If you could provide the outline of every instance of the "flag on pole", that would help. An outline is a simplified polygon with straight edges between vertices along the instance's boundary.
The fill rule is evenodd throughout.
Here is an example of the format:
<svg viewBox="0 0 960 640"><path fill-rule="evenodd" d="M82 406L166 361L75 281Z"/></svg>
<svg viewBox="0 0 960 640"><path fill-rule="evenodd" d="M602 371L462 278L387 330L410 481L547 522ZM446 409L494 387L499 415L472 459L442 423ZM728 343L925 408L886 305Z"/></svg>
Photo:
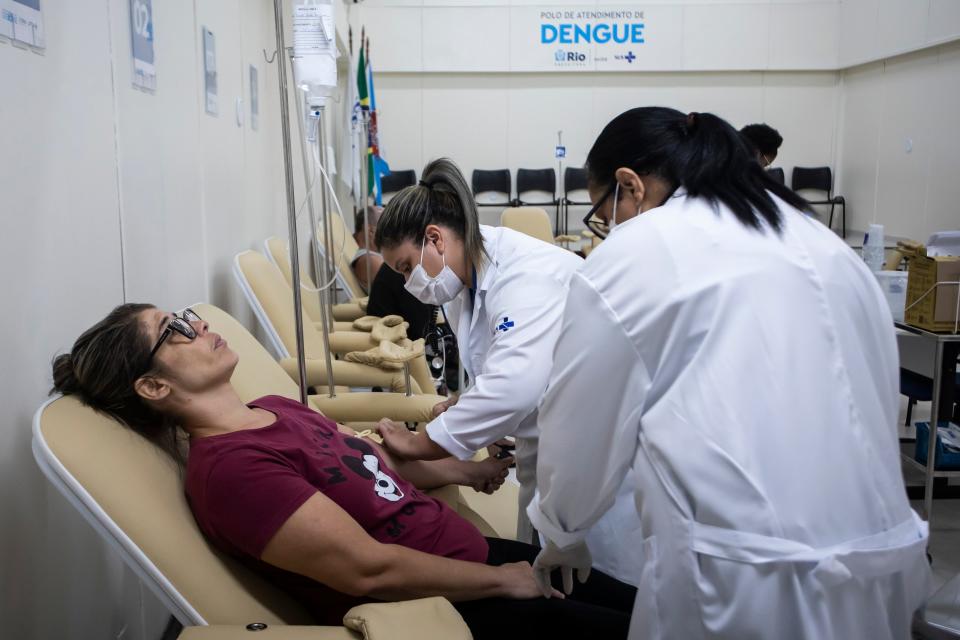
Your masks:
<svg viewBox="0 0 960 640"><path fill-rule="evenodd" d="M374 193L376 205L382 206L382 199L381 178L385 175L390 175L390 169L388 163L380 156L377 115L372 66L370 61L369 42L369 37L366 42L367 87L370 111L368 141L369 174L371 178L368 192Z"/></svg>
<svg viewBox="0 0 960 640"><path fill-rule="evenodd" d="M369 111L370 105L367 84L367 68L364 47L364 36L362 32L359 50L359 59L357 67L356 83L358 95L358 101L361 109L365 111Z"/></svg>
<svg viewBox="0 0 960 640"><path fill-rule="evenodd" d="M348 74L347 83L347 98L342 131L341 148L341 167L340 178L350 189L350 194L358 203L361 199L361 190L359 174L361 167L361 144L358 138L362 129L362 112L360 106L356 75ZM349 31L349 61L348 68L352 70L354 66L352 27Z"/></svg>

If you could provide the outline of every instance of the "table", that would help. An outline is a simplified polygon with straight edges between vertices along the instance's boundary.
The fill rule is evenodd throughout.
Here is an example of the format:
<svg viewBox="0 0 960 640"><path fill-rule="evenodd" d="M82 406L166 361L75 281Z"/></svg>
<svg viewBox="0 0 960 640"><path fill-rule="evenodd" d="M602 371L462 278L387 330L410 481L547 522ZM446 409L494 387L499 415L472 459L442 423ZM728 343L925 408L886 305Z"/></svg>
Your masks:
<svg viewBox="0 0 960 640"><path fill-rule="evenodd" d="M860 230L848 229L846 237L844 239L847 245L854 249L862 249L865 232ZM899 241L910 241L910 238L890 235L884 235L884 248L888 250L897 249Z"/></svg>
<svg viewBox="0 0 960 640"><path fill-rule="evenodd" d="M902 459L908 464L922 471L925 475L924 508L923 517L929 521L932 513L933 491L934 478L943 477L960 477L960 471L935 471L936 425L942 420L951 420L954 395L957 357L960 352L960 334L945 334L935 333L901 322L895 322L895 326L899 330L919 337L932 344L934 352L932 377L933 381L933 389L928 446L927 464L922 464L905 454L901 454Z"/></svg>

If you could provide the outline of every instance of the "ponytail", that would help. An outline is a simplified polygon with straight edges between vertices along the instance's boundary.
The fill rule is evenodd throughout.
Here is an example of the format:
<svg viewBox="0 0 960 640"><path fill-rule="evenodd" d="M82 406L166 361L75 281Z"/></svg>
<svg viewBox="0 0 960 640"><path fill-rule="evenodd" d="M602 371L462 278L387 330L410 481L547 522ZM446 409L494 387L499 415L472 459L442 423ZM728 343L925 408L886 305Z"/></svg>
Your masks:
<svg viewBox="0 0 960 640"><path fill-rule="evenodd" d="M464 252L471 265L479 270L487 258L479 225L479 217L472 193L462 173L453 161L447 158L441 158L431 162L425 167L419 184L407 187L391 198L378 221L375 242L379 248L393 248L410 239L416 246L423 242L426 227L430 224L442 225L454 231L464 244Z"/></svg>
<svg viewBox="0 0 960 640"><path fill-rule="evenodd" d="M809 210L809 204L802 198L775 180L762 168L738 132L726 121L710 113L693 113L686 115L676 110L662 107L644 107L630 110L617 117L604 128L588 155L587 166L589 181L600 188L612 185L616 169L626 166L641 175L654 175L664 180L673 188L684 187L690 196L703 198L716 207L718 202L726 206L744 226L760 229L764 222L778 232L782 224L780 211L770 192L797 209Z"/></svg>
<svg viewBox="0 0 960 640"><path fill-rule="evenodd" d="M79 393L81 388L77 379L73 363L72 355L68 353L58 355L53 362L52 369L54 386L50 393L58 392L64 395L70 395Z"/></svg>

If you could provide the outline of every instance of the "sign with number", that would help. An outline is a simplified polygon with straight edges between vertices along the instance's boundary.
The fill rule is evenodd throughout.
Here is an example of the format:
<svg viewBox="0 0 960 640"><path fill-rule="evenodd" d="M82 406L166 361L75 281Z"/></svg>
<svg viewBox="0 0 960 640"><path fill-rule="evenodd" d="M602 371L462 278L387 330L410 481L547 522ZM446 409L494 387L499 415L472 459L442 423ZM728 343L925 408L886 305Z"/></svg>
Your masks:
<svg viewBox="0 0 960 640"><path fill-rule="evenodd" d="M41 10L41 0L0 0L0 35L10 39L15 43L38 49L44 49L46 45L43 17Z"/></svg>
<svg viewBox="0 0 960 640"><path fill-rule="evenodd" d="M152 9L152 0L129 0L133 67L132 72L132 80L134 87L151 92L156 91L156 72L154 56L154 31Z"/></svg>

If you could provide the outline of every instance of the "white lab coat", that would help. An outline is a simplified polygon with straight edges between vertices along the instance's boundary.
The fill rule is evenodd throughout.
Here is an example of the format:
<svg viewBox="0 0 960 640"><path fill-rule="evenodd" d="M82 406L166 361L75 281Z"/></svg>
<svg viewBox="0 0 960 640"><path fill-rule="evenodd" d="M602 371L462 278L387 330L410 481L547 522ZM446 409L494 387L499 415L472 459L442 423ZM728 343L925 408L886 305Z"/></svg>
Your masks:
<svg viewBox="0 0 960 640"><path fill-rule="evenodd" d="M628 469L636 475L636 506L641 516L641 533L628 544L643 549L645 559L629 637L694 640L706 638L908 639L911 615L928 595L929 568L924 554L928 529L907 504L897 450L898 358L890 313L873 276L850 249L825 227L780 202L784 217L783 237L746 228L723 206L718 211L681 191L665 205L621 224L573 277L548 391L541 406L537 499L528 510L534 527L562 548L577 542L610 504ZM591 437L585 439L582 424L592 422Z"/></svg>
<svg viewBox="0 0 960 640"><path fill-rule="evenodd" d="M477 276L477 289L474 297L467 288L444 309L457 337L462 363L472 382L455 405L427 425L426 430L432 440L460 459L469 459L478 450L506 436L517 436L517 477L521 485L518 518L518 539L529 543L533 535L525 511L534 494L538 431L537 406L545 390L562 317L570 277L584 262L576 255L508 228L480 226L490 261ZM613 562L604 562L610 531L636 530L639 526L631 492L625 494L620 505L598 523L595 534L599 568L611 571ZM632 576L638 575L641 562L633 562ZM628 573L625 565L620 573Z"/></svg>

